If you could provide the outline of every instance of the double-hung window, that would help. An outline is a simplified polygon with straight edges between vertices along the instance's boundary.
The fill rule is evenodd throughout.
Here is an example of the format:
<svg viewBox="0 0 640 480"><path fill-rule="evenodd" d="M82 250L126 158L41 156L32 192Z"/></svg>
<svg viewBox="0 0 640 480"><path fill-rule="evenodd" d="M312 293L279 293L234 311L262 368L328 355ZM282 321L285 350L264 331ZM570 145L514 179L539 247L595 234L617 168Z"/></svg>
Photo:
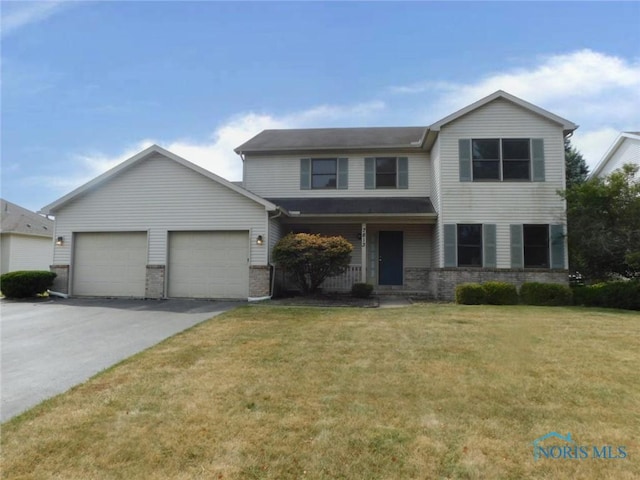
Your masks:
<svg viewBox="0 0 640 480"><path fill-rule="evenodd" d="M408 189L408 157L371 157L365 159L365 189Z"/></svg>
<svg viewBox="0 0 640 480"><path fill-rule="evenodd" d="M311 185L312 189L336 189L337 185L337 158L315 158L311 160Z"/></svg>
<svg viewBox="0 0 640 480"><path fill-rule="evenodd" d="M524 224L523 229L524 268L549 268L549 226L545 224Z"/></svg>
<svg viewBox="0 0 640 480"><path fill-rule="evenodd" d="M530 139L471 139L472 181L527 181L531 179L531 144Z"/></svg>
<svg viewBox="0 0 640 480"><path fill-rule="evenodd" d="M457 263L459 267L483 267L482 255L483 247L483 237L482 224L457 224Z"/></svg>

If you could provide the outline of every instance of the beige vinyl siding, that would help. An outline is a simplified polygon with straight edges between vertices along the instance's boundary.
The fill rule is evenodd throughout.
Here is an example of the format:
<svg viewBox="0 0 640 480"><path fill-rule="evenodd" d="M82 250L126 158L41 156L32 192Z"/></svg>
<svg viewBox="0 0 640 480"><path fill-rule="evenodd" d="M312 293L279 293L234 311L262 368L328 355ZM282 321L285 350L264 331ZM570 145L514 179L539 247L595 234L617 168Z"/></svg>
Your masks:
<svg viewBox="0 0 640 480"><path fill-rule="evenodd" d="M312 155L287 155L251 157L246 156L244 168L245 172L244 184L246 188L256 194L266 198L321 197L385 197L430 196L429 154L408 154L400 152L395 153L372 153L352 155L345 154L333 155L324 154ZM335 157L348 158L348 189L318 189L300 190L300 159L304 157L308 158ZM364 158L369 157L408 157L408 175L409 185L407 189L365 189L364 182Z"/></svg>
<svg viewBox="0 0 640 480"><path fill-rule="evenodd" d="M510 249L509 224L538 223L543 224L566 223L564 202L556 192L564 188L564 146L561 126L503 99L499 99L443 127L439 137L441 172L439 194L440 202L439 233L444 223L491 223L497 225L497 268L510 268ZM462 138L544 138L545 182L459 182L458 140ZM443 265L442 252L438 251L438 264ZM442 246L442 237L438 234L438 244Z"/></svg>
<svg viewBox="0 0 640 480"><path fill-rule="evenodd" d="M432 251L432 258L431 262L434 267L441 267L443 264L443 259L440 258L440 244L442 223L440 216L441 194L440 196L441 188L440 139L438 136L433 146L431 152L431 201L438 216L433 232Z"/></svg>
<svg viewBox="0 0 640 480"><path fill-rule="evenodd" d="M269 237L268 242L269 258L269 262L272 262L271 253L274 247L284 234L282 225L279 222L277 218L275 219L269 219Z"/></svg>
<svg viewBox="0 0 640 480"><path fill-rule="evenodd" d="M599 175L601 177L607 176L614 171L620 168L625 164L630 163L640 165L640 140L625 138L621 145L614 153L609 160L606 165L604 165Z"/></svg>
<svg viewBox="0 0 640 480"><path fill-rule="evenodd" d="M80 232L133 231L148 230L149 242L147 263L152 264L166 265L168 231L192 230L223 231L237 230L250 231L251 259L251 265L265 265L267 261L267 249L256 244L254 239L259 235L266 236L266 212L263 206L194 171L160 155L156 155L138 163L100 186L76 199L56 212L56 231L54 236L65 236L64 246L55 248L54 264L69 264L72 250L71 234L73 230Z"/></svg>
<svg viewBox="0 0 640 480"><path fill-rule="evenodd" d="M49 237L43 237L14 234L3 234L1 252L2 257L1 264L1 273L20 270L44 270L48 271L53 259L53 240Z"/></svg>

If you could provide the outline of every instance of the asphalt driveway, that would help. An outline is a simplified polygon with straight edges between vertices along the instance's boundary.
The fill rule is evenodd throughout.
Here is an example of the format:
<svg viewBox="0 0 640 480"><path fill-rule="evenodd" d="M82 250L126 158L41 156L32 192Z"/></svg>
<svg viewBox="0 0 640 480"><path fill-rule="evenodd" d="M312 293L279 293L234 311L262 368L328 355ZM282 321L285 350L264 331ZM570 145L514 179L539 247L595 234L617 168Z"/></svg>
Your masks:
<svg viewBox="0 0 640 480"><path fill-rule="evenodd" d="M0 420L5 421L37 404L86 380L100 371L177 333L236 306L241 303L188 300L63 299L50 299L45 301L22 302L2 300L0 304L1 367L0 390L1 401Z"/></svg>

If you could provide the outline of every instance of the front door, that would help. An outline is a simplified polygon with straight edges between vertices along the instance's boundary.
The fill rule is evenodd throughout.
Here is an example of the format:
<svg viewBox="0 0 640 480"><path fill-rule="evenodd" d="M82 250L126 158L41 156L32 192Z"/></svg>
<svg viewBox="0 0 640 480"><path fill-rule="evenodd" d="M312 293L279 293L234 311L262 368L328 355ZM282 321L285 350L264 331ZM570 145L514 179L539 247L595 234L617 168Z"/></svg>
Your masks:
<svg viewBox="0 0 640 480"><path fill-rule="evenodd" d="M379 277L378 281L379 285L403 285L403 231L379 231Z"/></svg>

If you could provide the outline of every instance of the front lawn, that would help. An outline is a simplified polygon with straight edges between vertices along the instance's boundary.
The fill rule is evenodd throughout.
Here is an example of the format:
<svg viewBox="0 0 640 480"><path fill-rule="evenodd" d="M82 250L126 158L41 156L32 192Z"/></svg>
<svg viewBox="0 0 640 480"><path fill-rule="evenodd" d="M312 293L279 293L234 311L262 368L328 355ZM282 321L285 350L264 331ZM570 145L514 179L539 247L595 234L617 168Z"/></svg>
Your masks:
<svg viewBox="0 0 640 480"><path fill-rule="evenodd" d="M88 382L2 425L2 478L125 479L259 479L380 479L514 479L533 478L640 479L640 313L572 308L416 305L399 309L326 309L248 306L240 308L191 329L94 377ZM532 441L548 432L570 433L576 447L623 447L627 458L581 458L542 458L534 462ZM548 452L562 452L550 447L567 445L553 438L544 442Z"/></svg>

